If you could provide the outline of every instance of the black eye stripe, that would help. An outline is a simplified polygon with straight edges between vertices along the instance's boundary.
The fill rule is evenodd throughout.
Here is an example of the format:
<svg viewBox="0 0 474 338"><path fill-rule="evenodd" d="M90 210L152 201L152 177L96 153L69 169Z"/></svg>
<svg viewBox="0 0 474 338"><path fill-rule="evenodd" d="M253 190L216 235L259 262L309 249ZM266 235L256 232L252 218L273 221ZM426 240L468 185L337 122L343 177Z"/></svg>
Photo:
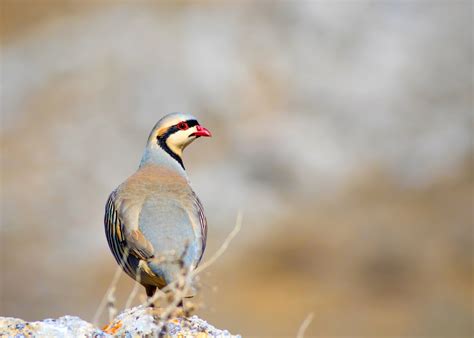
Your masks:
<svg viewBox="0 0 474 338"><path fill-rule="evenodd" d="M178 128L178 124L174 125L170 127L165 135L162 135L167 137L176 132L182 130ZM186 121L181 121L180 123L184 122L187 123L189 129L199 124L197 120L188 120Z"/></svg>
<svg viewBox="0 0 474 338"><path fill-rule="evenodd" d="M165 133L160 136L157 136L157 139L161 138L165 140L172 134L180 130L182 130L178 128L178 124L183 122L187 123L189 129L199 124L197 120L187 120L185 121L181 121L177 124L170 127L168 129Z"/></svg>
<svg viewBox="0 0 474 338"><path fill-rule="evenodd" d="M193 127L199 124L197 120L186 120L188 121L184 121L188 124L189 128Z"/></svg>

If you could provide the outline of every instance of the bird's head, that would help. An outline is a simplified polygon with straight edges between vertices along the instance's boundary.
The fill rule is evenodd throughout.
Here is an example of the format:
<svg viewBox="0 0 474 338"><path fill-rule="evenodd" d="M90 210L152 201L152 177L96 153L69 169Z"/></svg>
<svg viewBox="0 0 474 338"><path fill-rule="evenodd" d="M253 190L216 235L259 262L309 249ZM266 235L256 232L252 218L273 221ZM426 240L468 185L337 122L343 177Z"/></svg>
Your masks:
<svg viewBox="0 0 474 338"><path fill-rule="evenodd" d="M162 149L183 166L181 157L184 149L197 138L202 137L211 137L211 134L209 130L201 126L197 120L193 115L186 113L172 113L165 116L158 121L151 132L148 141L147 150Z"/></svg>

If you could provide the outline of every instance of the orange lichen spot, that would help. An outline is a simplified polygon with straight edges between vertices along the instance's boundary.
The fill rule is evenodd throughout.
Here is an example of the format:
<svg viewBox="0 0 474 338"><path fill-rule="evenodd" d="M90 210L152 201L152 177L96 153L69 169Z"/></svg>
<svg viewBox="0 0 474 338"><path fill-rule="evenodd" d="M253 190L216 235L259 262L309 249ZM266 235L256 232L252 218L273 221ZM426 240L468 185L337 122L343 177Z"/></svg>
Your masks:
<svg viewBox="0 0 474 338"><path fill-rule="evenodd" d="M117 323L112 322L103 328L102 331L103 331L108 334L114 335L123 324L120 320L116 322Z"/></svg>

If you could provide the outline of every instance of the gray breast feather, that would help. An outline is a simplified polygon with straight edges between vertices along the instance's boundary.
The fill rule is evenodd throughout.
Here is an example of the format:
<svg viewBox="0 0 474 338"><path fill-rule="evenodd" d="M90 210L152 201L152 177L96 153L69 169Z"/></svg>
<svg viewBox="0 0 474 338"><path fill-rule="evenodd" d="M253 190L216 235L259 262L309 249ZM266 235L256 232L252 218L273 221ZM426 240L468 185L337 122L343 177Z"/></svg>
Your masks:
<svg viewBox="0 0 474 338"><path fill-rule="evenodd" d="M182 202L165 197L154 196L147 199L144 203L141 210L138 221L138 227L143 234L153 246L155 259L148 263L153 272L164 279L167 283L175 279L174 277L179 271L182 263L186 268L197 265L202 254L202 238L200 226L197 230L193 224L197 224L193 212L189 213Z"/></svg>

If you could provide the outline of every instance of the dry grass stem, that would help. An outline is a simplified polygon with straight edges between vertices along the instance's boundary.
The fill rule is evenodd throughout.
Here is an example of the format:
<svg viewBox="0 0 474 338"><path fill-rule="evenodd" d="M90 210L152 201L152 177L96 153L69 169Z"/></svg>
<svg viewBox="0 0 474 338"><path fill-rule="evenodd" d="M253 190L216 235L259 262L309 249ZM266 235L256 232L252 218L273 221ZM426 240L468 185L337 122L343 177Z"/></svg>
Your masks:
<svg viewBox="0 0 474 338"><path fill-rule="evenodd" d="M108 315L109 322L110 322L114 319L117 314L116 302L115 293L116 287L114 286L108 293L107 303Z"/></svg>
<svg viewBox="0 0 474 338"><path fill-rule="evenodd" d="M140 270L138 270L136 274L136 281L132 290L132 291L127 299L126 303L125 304L124 309L126 309L130 307L138 292L141 286L140 282L141 278Z"/></svg>
<svg viewBox="0 0 474 338"><path fill-rule="evenodd" d="M109 298L111 293L115 292L116 285L117 285L120 278L122 272L122 268L120 264L116 270L114 274L113 278L96 311L93 318L92 323L97 326L98 324L99 319L107 305L107 302ZM122 262L124 262L128 257L128 250L125 250L122 258Z"/></svg>
<svg viewBox="0 0 474 338"><path fill-rule="evenodd" d="M197 275L210 266L215 263L215 262L227 249L230 243L233 239L238 233L241 229L242 221L243 216L241 211L239 211L237 217L236 222L234 228L231 232L227 237L219 249L215 252L213 256L193 271L193 275Z"/></svg>
<svg viewBox="0 0 474 338"><path fill-rule="evenodd" d="M306 330L312 321L313 319L314 313L310 312L312 313L309 313L301 324L298 330L297 334L297 338L303 338Z"/></svg>

